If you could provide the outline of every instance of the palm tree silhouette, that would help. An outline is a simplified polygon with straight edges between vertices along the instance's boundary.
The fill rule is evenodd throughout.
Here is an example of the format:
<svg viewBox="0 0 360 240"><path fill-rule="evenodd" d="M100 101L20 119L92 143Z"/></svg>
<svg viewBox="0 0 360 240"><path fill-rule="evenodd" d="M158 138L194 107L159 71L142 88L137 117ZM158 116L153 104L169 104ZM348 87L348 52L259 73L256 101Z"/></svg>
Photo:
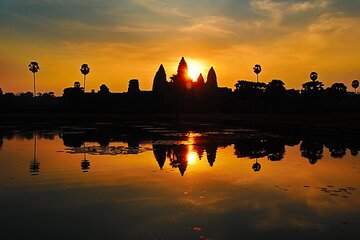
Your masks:
<svg viewBox="0 0 360 240"><path fill-rule="evenodd" d="M359 81L357 80L353 80L352 83L352 87L354 88L355 94L357 93L357 89L359 86Z"/></svg>
<svg viewBox="0 0 360 240"><path fill-rule="evenodd" d="M37 132L35 129L34 136L34 146L33 155L33 159L30 163L30 168L29 170L30 174L34 176L39 174L40 167L40 163L37 159L36 156L37 150L36 152L37 146Z"/></svg>
<svg viewBox="0 0 360 240"><path fill-rule="evenodd" d="M80 82L76 81L75 83L74 81L74 88L80 88L81 86Z"/></svg>
<svg viewBox="0 0 360 240"><path fill-rule="evenodd" d="M39 67L38 63L36 62L30 62L29 66L28 66L29 68L29 72L30 70L33 74L34 78L34 97L36 97L36 74L40 68Z"/></svg>
<svg viewBox="0 0 360 240"><path fill-rule="evenodd" d="M253 168L254 172L256 172L260 171L261 167L261 165L262 164L258 163L258 159L256 157L256 161L252 166L252 170Z"/></svg>
<svg viewBox="0 0 360 240"><path fill-rule="evenodd" d="M314 83L318 78L318 73L316 72L311 72L310 77L310 78Z"/></svg>
<svg viewBox="0 0 360 240"><path fill-rule="evenodd" d="M258 81L258 74L260 74L262 70L261 66L258 64L256 64L253 68L254 73L257 75L257 83Z"/></svg>
<svg viewBox="0 0 360 240"><path fill-rule="evenodd" d="M85 93L86 81L86 76L90 71L90 69L87 64L82 64L81 67L80 72L81 70L81 72L84 76L84 91Z"/></svg>
<svg viewBox="0 0 360 240"><path fill-rule="evenodd" d="M84 142L84 158L81 162L81 168L83 172L88 172L90 168L90 161L86 159L86 142Z"/></svg>

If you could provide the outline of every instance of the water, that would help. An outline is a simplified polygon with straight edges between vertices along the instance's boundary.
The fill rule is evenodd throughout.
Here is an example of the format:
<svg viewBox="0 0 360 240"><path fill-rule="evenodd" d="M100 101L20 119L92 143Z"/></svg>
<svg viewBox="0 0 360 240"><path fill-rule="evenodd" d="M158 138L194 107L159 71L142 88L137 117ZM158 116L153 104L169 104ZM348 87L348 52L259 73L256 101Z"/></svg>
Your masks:
<svg viewBox="0 0 360 240"><path fill-rule="evenodd" d="M0 199L1 239L121 239L325 239L359 239L360 209L360 160L357 142L345 139L283 136L243 128L217 129L209 125L181 127L164 124L158 125L114 126L107 123L89 127L69 126L50 129L39 129L7 127L0 131Z"/></svg>

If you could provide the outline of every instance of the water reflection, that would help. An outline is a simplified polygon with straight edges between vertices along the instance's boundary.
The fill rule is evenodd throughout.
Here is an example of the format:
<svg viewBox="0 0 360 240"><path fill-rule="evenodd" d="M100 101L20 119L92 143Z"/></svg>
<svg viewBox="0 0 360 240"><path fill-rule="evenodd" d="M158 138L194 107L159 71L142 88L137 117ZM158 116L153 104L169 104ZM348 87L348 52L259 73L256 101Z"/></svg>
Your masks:
<svg viewBox="0 0 360 240"><path fill-rule="evenodd" d="M305 141L303 141L300 146L301 153L302 157L309 159L309 163L312 164L318 163L317 162L317 161L323 158L323 148L324 148L323 144L315 142Z"/></svg>
<svg viewBox="0 0 360 240"><path fill-rule="evenodd" d="M27 135L27 139L29 139L33 138L33 159L30 163L30 168L29 170L30 174L34 176L39 174L40 168L40 163L37 158L36 152L37 148L37 131L34 131L34 135L33 136L29 134Z"/></svg>
<svg viewBox="0 0 360 240"><path fill-rule="evenodd" d="M190 166L206 157L209 167L213 167L217 159L217 152L219 147L233 146L235 157L240 158L256 159L252 166L253 171L257 172L261 170L261 164L259 160L265 158L270 161L280 161L284 159L287 147L299 146L301 156L313 165L323 158L325 147L333 158L345 158L348 148L352 156L357 156L360 146L356 140L332 139L321 138L315 139L266 134L247 134L225 131L197 133L193 131L174 132L173 130L166 131L162 129L140 126L141 127L117 128L89 128L71 127L58 130L44 130L30 131L26 130L0 131L0 149L3 144L3 139L11 140L15 138L33 140L33 159L30 164L30 175L38 175L40 171L40 163L37 158L37 138L51 140L56 136L61 138L69 154L84 154L81 163L81 170L87 173L90 169L90 162L86 155L116 155L139 154L148 151L152 151L159 168L163 169L167 162L171 168L178 169L182 177ZM147 143L152 143L152 148L144 147ZM112 143L125 143L116 146Z"/></svg>
<svg viewBox="0 0 360 240"><path fill-rule="evenodd" d="M214 167L213 166L216 159L216 154L218 146L212 143L207 145L158 145L154 144L152 145L154 156L160 168L162 170L167 160L171 167L179 169L182 176L185 174L188 165L194 165L198 161L202 160L205 151L207 159L210 167Z"/></svg>
<svg viewBox="0 0 360 240"><path fill-rule="evenodd" d="M250 135L238 135L234 134L228 137L228 132L216 132L215 136L210 135L206 132L200 133L195 133L192 131L181 133L167 133L166 131L142 132L138 130L131 129L120 133L114 132L99 135L98 131L91 129L92 130L78 133L71 132L62 136L65 146L72 147L74 153L78 153L79 146L84 145L86 141L96 142L101 146L92 146L84 149L84 153L95 154L108 154L112 155L121 154L138 154L148 150L152 150L155 158L160 169L163 169L167 162L173 168L178 169L181 175L184 175L188 167L198 161L202 160L205 155L210 167L214 167L218 148L233 145L235 154L237 158L246 158L255 159L252 169L256 172L261 171L261 165L259 159L266 158L270 161L280 161L284 158L286 146L300 146L301 156L306 159L313 165L323 158L324 148L327 148L333 158L343 158L346 154L346 149L349 148L353 157L357 154L359 147L357 143L353 141L343 142L340 144L332 139L328 139L312 140L286 136L254 134ZM127 143L127 148L123 146L109 146L112 142L122 142ZM149 142L153 142L151 149L143 149L141 145ZM153 134L160 132L165 134Z"/></svg>
<svg viewBox="0 0 360 240"><path fill-rule="evenodd" d="M279 161L284 158L285 150L285 145L291 146L298 145L300 141L296 139L295 144L293 139L290 139L278 137L270 137L266 138L256 139L251 138L245 139L240 140L235 143L235 153L238 158L242 158L246 157L253 158L261 158L266 157L272 161Z"/></svg>
<svg viewBox="0 0 360 240"><path fill-rule="evenodd" d="M167 157L169 158L170 162L170 166L173 168L177 168L182 176L184 176L184 174L187 168L188 164L188 157L187 159L188 153L188 146L180 145L176 145L171 147L170 147L167 152Z"/></svg>
<svg viewBox="0 0 360 240"><path fill-rule="evenodd" d="M1 149L3 145L3 136L1 128L0 131L0 152L1 150Z"/></svg>
<svg viewBox="0 0 360 240"><path fill-rule="evenodd" d="M330 153L333 158L343 158L346 154L346 148L342 143L334 142L336 143L331 143L325 147L329 148Z"/></svg>
<svg viewBox="0 0 360 240"><path fill-rule="evenodd" d="M43 226L36 234L41 239L51 239L55 231L58 239L65 239L69 233L77 238L96 239L106 238L137 239L236 239L240 238L265 239L269 236L279 239L356 239L360 237L356 227L360 224L360 163L355 156L358 152L360 143L353 139L300 136L287 136L242 129L210 129L178 128L167 126L132 126L102 127L62 127L58 129L7 129L0 131L0 160L3 167L0 171L0 208L3 218L4 236L8 239L20 239L39 225ZM32 164L29 172L29 156ZM31 174L39 174L35 179ZM49 221L50 213L54 221Z"/></svg>
<svg viewBox="0 0 360 240"><path fill-rule="evenodd" d="M84 149L83 151L84 153L84 158L85 159L81 160L81 168L83 172L88 172L90 168L90 162L91 161L87 160L86 155L86 144L85 141L83 145Z"/></svg>
<svg viewBox="0 0 360 240"><path fill-rule="evenodd" d="M256 157L256 161L252 166L252 170L253 168L254 172L257 172L261 170L261 165L262 164L258 163L258 159Z"/></svg>

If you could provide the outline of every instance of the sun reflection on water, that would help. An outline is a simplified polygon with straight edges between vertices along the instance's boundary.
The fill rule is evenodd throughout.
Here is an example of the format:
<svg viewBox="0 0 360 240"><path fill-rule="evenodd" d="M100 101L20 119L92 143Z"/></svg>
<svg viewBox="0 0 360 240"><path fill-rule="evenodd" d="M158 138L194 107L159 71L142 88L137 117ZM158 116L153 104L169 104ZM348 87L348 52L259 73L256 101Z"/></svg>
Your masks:
<svg viewBox="0 0 360 240"><path fill-rule="evenodd" d="M193 143L194 144L196 143L195 139L198 135L198 134L191 132L189 132L187 142L191 145L188 145L187 153L186 158L187 161L189 165L194 165L198 160L198 156L194 149Z"/></svg>
<svg viewBox="0 0 360 240"><path fill-rule="evenodd" d="M192 151L189 151L187 155L187 161L189 165L193 165L197 162L198 158L196 152Z"/></svg>

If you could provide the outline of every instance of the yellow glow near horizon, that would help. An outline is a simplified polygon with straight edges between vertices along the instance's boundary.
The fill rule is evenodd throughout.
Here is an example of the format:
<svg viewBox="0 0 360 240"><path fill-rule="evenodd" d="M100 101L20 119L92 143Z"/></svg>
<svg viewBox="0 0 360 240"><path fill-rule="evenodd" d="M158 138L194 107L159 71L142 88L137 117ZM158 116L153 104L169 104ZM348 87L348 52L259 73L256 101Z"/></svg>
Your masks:
<svg viewBox="0 0 360 240"><path fill-rule="evenodd" d="M188 69L188 74L191 79L195 82L196 82L201 72L202 73L203 73L205 69L203 65L198 61L190 59L189 59L185 61L187 61Z"/></svg>

